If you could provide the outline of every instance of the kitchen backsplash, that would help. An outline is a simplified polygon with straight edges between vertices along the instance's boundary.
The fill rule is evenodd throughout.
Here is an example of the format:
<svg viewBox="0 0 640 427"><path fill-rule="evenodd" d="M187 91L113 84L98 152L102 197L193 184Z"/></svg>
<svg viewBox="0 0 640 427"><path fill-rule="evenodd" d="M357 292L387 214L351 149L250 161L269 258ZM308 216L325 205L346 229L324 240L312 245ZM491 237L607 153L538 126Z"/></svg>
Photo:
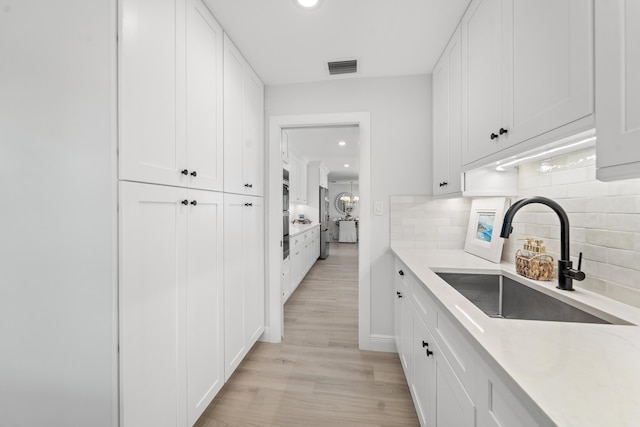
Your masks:
<svg viewBox="0 0 640 427"><path fill-rule="evenodd" d="M429 196L392 196L390 202L390 238L391 244L398 246L435 249L462 249L464 245L471 203L470 199L457 198L453 199L433 199Z"/></svg>
<svg viewBox="0 0 640 427"><path fill-rule="evenodd" d="M567 211L571 227L570 234L572 259L576 267L579 252L583 252L582 269L588 277L582 282L574 282L575 286L587 289L640 308L640 179L611 182L600 182L595 179L595 150L591 148L550 159L520 166L518 171L519 197L512 200L538 195L554 199ZM393 244L415 247L440 248L463 248L471 201L466 199L434 200L427 196L396 196L391 198L391 240ZM530 237L542 239L549 253L557 260L559 255L559 238L560 230L558 218L548 207L533 204L522 208L514 218L512 236L505 241L502 260L513 263L516 250L524 244L521 238Z"/></svg>

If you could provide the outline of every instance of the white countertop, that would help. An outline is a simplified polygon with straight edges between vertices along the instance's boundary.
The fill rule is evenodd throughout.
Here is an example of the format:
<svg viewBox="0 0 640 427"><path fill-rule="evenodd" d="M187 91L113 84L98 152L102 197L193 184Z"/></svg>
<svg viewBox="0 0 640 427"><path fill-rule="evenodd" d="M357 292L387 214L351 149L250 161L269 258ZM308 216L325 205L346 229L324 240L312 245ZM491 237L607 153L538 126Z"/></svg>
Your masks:
<svg viewBox="0 0 640 427"><path fill-rule="evenodd" d="M460 250L424 250L411 248L391 247L393 251L452 317L458 320L471 338L471 344L513 380L521 390L557 426L640 426L640 326L640 310L579 288L574 292L561 291L555 288L556 282L542 282L530 280L516 274L513 264L495 264ZM617 319L634 325L608 325L490 318L440 278L434 272L467 272L504 274L520 281L525 281L537 290L557 296L562 300L573 299L572 304L603 317L602 313L611 313L610 320Z"/></svg>
<svg viewBox="0 0 640 427"><path fill-rule="evenodd" d="M303 224L290 224L289 229L290 238L300 234L305 232L315 227L317 227L321 224L317 223Z"/></svg>

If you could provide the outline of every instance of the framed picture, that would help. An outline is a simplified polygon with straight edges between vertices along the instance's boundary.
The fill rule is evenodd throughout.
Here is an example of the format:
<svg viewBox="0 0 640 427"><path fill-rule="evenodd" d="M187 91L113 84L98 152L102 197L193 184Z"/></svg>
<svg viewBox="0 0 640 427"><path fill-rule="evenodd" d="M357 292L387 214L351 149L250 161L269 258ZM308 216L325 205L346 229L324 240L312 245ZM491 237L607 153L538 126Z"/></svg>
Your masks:
<svg viewBox="0 0 640 427"><path fill-rule="evenodd" d="M499 263L501 259L503 244L503 240L500 236L500 234L507 205L507 198L484 198L473 200L470 213L466 240L465 245L465 251L495 263Z"/></svg>

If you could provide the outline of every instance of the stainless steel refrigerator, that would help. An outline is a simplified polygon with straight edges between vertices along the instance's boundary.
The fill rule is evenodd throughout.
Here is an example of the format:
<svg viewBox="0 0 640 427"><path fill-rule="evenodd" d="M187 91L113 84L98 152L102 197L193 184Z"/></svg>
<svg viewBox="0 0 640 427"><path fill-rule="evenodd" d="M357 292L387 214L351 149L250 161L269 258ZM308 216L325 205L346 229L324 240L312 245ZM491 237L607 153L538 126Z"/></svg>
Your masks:
<svg viewBox="0 0 640 427"><path fill-rule="evenodd" d="M319 217L321 226L320 229L320 259L326 259L329 254L329 244L330 246L329 237L329 198L328 189L320 187L319 196Z"/></svg>

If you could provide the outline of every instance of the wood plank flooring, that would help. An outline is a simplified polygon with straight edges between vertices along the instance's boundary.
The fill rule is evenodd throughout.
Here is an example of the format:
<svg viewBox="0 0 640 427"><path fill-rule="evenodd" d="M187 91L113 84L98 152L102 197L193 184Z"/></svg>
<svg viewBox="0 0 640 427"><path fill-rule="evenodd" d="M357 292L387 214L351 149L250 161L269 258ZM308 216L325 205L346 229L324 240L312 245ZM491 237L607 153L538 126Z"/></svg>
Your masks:
<svg viewBox="0 0 640 427"><path fill-rule="evenodd" d="M350 243L331 243L329 258L317 262L285 305L285 336L281 344L257 343L198 421L195 427L244 426L420 426L397 353L359 351L358 346L358 322L357 245Z"/></svg>

